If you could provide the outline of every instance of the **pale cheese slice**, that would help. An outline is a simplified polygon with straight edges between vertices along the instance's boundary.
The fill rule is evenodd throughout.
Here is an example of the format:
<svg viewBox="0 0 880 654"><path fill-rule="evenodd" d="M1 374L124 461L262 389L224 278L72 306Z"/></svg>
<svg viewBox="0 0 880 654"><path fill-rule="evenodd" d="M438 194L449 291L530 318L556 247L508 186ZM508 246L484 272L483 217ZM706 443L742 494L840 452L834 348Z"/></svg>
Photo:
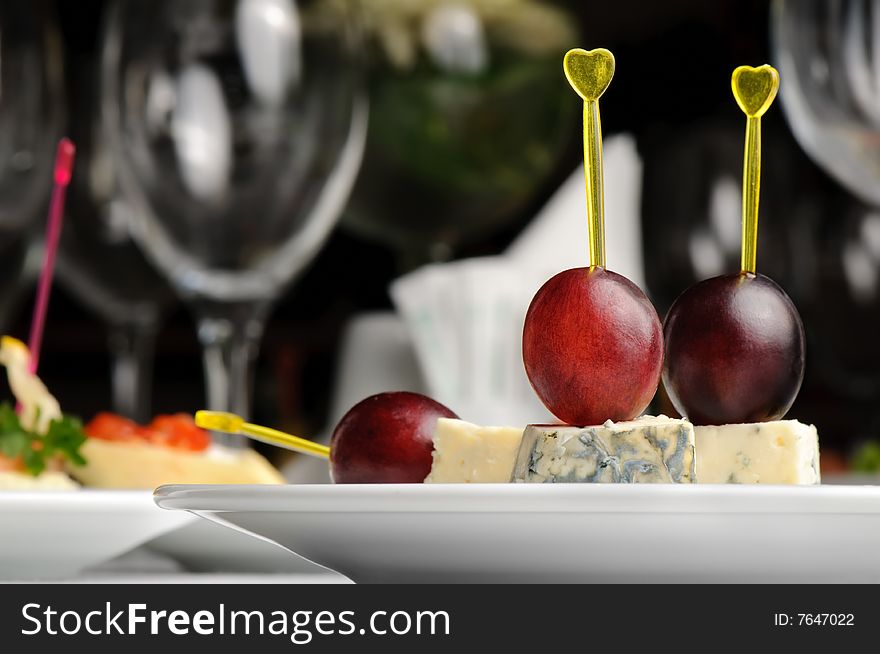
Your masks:
<svg viewBox="0 0 880 654"><path fill-rule="evenodd" d="M695 426L697 477L700 483L779 484L819 484L820 480L818 435L815 427L795 420L780 420L760 423L733 424L718 426Z"/></svg>
<svg viewBox="0 0 880 654"><path fill-rule="evenodd" d="M143 442L118 442L89 438L80 450L87 462L85 466L68 466L68 472L85 486L97 488L136 489L142 488L153 489L164 484L285 484L284 478L264 457L249 448L235 450L214 445L209 450L202 452L191 452Z"/></svg>
<svg viewBox="0 0 880 654"><path fill-rule="evenodd" d="M510 481L516 456L522 439L523 427L502 427L480 426L461 420L440 418L435 429L433 439L434 447L432 468L424 483L505 483Z"/></svg>

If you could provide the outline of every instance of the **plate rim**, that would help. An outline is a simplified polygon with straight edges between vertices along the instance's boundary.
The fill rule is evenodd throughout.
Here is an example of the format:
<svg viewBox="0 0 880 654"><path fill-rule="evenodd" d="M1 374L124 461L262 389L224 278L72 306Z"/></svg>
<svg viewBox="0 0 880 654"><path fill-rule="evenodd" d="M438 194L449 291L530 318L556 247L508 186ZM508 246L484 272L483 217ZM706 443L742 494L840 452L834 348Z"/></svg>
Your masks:
<svg viewBox="0 0 880 654"><path fill-rule="evenodd" d="M164 485L154 490L154 502L163 509L208 513L238 512L327 513L413 513L436 512L483 513L717 513L880 514L880 486L862 485L825 485L803 486L761 485L618 484L363 484L291 484L287 485Z"/></svg>
<svg viewBox="0 0 880 654"><path fill-rule="evenodd" d="M34 512L35 510L43 512L68 512L72 510L87 512L98 512L113 510L148 512L154 509L151 490L135 489L89 489L83 488L70 490L5 490L0 493L0 513Z"/></svg>

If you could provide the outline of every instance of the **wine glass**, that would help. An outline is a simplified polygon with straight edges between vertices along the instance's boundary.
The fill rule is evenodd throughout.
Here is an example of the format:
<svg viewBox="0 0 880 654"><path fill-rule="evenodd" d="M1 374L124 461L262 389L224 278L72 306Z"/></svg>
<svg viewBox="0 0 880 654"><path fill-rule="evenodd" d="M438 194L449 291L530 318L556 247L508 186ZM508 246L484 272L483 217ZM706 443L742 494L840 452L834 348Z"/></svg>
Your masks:
<svg viewBox="0 0 880 654"><path fill-rule="evenodd" d="M780 88L784 111L798 141L811 158L848 190L872 206L880 206L880 40L880 2L869 0L844 0L833 2L818 0L776 0L772 8L772 23L774 54L783 82Z"/></svg>
<svg viewBox="0 0 880 654"><path fill-rule="evenodd" d="M75 81L69 92L72 119L70 133L77 145L77 161L67 198L67 214L57 257L58 281L84 304L104 320L109 330L108 343L112 359L111 382L114 411L140 422L147 422L150 416L152 369L155 341L164 312L174 300L173 292L155 268L146 259L131 237L129 213L133 209L119 193L116 177L96 107L98 103L97 84L91 73L95 66L91 59L71 72Z"/></svg>
<svg viewBox="0 0 880 654"><path fill-rule="evenodd" d="M27 3L0 3L0 322L7 323L22 287L22 274L33 229L39 222L41 211L46 205L51 185L53 159L63 117L63 84L61 66L60 43L54 23L45 2Z"/></svg>
<svg viewBox="0 0 880 654"><path fill-rule="evenodd" d="M360 235L393 248L399 255L399 267L404 271L430 261L448 260L464 247L494 235L522 216L576 138L579 115L561 76L560 62L568 49L578 42L578 20L569 3L523 0L500 3L489 0L426 0L419 2L364 0L366 46L370 55L369 84L371 115L363 167L342 220L344 226Z"/></svg>
<svg viewBox="0 0 880 654"><path fill-rule="evenodd" d="M103 111L111 136L111 146L123 193L134 209L130 214L136 240L195 313L204 354L209 407L248 415L251 368L266 317L274 300L315 255L338 219L359 168L366 131L367 105L361 89L359 36L352 3L339 4L338 11L327 13L323 0L201 0L190 2L132 0L114 5L103 44Z"/></svg>
<svg viewBox="0 0 880 654"><path fill-rule="evenodd" d="M826 420L825 437L842 444L867 437L875 437L880 425L875 406L880 393L880 350L876 346L877 325L880 320L880 106L880 3L875 0L774 0L770 16L772 58L780 73L780 94L783 113L799 145L817 165L853 197L829 187L823 195L805 174L790 189L784 222L797 255L790 258L793 277L790 286L804 318L808 336L808 373L802 393L804 409L825 410L826 416L816 415L815 422ZM816 373L810 380L810 365ZM842 415L848 418L838 427Z"/></svg>

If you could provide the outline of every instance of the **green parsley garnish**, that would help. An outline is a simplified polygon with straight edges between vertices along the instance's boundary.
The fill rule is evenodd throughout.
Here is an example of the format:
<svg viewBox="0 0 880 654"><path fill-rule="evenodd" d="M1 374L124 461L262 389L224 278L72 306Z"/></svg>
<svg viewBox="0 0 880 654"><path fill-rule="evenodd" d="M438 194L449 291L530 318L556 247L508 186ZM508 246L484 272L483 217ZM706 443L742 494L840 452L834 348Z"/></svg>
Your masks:
<svg viewBox="0 0 880 654"><path fill-rule="evenodd" d="M856 450L851 459L851 466L854 471L867 473L876 472L880 472L880 442L874 441L866 441Z"/></svg>
<svg viewBox="0 0 880 654"><path fill-rule="evenodd" d="M74 417L64 416L59 420L52 420L45 436L27 430L22 426L14 409L10 404L5 402L0 405L0 455L13 459L20 457L27 472L35 476L39 475L46 467L46 461L57 455L61 455L72 463L79 465L85 464L85 460L78 450L86 440L81 421Z"/></svg>

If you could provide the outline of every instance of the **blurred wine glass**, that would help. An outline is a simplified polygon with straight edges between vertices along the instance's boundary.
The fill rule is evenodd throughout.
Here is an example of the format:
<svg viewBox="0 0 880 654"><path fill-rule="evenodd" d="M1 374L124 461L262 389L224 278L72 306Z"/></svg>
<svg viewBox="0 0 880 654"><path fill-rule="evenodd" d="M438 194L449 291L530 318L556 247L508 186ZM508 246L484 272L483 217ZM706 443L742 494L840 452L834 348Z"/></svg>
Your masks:
<svg viewBox="0 0 880 654"><path fill-rule="evenodd" d="M358 171L366 132L367 107L361 91L358 64L361 54L352 3L345 3L335 12L326 12L324 0L203 0L188 2L132 0L114 5L103 45L103 112L111 132L113 158L130 211L136 240L196 313L199 338L203 346L209 407L249 414L250 372L265 319L273 301L316 254L336 222ZM356 271L341 270L340 278Z"/></svg>
<svg viewBox="0 0 880 654"><path fill-rule="evenodd" d="M578 42L577 19L563 2L512 0L502 3L491 0L363 0L370 59L369 91L372 110L363 168L342 221L351 230L396 249L402 270L427 262L451 258L460 248L492 235L519 218L545 182L576 133L577 107L560 73L563 54Z"/></svg>
<svg viewBox="0 0 880 654"><path fill-rule="evenodd" d="M63 84L61 66L60 42L53 19L45 2L16 3L0 2L0 329L8 326L19 292L24 286L22 276L30 239L46 205L51 185L53 158L63 116Z"/></svg>
<svg viewBox="0 0 880 654"><path fill-rule="evenodd" d="M779 68L782 111L798 143L812 160L853 197L829 186L815 170L792 157L781 161L784 150L770 150L764 161L777 168L765 171L762 201L761 251L772 252L761 265L791 293L804 319L808 340L808 370L800 397L792 412L821 426L824 443L843 445L878 433L880 423L875 407L880 396L880 350L876 346L877 325L880 320L880 2L873 0L774 0L770 8L772 62Z"/></svg>
<svg viewBox="0 0 880 654"><path fill-rule="evenodd" d="M880 352L876 347L876 332L880 314L880 2L873 0L839 0L833 3L817 0L775 0L771 13L774 57L780 69L782 106L796 139L812 160L862 203L839 203L824 222L825 268L831 268L820 278L825 285L838 284L823 295L823 311L813 328L824 375L853 399L875 403L880 395ZM872 420L880 429L880 418Z"/></svg>
<svg viewBox="0 0 880 654"><path fill-rule="evenodd" d="M852 193L873 206L880 206L880 2L872 0L776 0L772 12L775 56L782 80L781 91L784 110L796 138L812 159Z"/></svg>
<svg viewBox="0 0 880 654"><path fill-rule="evenodd" d="M109 331L108 343L112 359L111 385L114 411L141 422L147 422L151 414L151 389L155 339L165 311L175 298L170 288L132 240L128 213L133 209L119 193L116 174L106 145L107 139L97 110L99 103L96 63L88 57L84 63L69 57L69 103L71 114L69 133L77 144L77 161L67 200L67 214L57 260L59 282L106 323Z"/></svg>

